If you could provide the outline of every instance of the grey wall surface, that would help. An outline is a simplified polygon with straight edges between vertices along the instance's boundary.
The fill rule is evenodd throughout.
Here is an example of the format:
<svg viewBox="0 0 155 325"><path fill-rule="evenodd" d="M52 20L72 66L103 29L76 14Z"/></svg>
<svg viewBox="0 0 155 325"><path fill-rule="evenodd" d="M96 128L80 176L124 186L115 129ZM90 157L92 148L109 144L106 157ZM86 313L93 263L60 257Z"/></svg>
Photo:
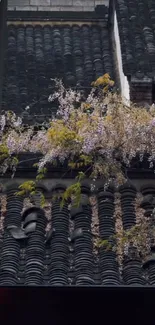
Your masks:
<svg viewBox="0 0 155 325"><path fill-rule="evenodd" d="M109 5L109 0L8 0L8 8L9 10L13 10L38 11L36 10L43 11L94 11L95 7L98 5L103 5L103 4L107 6Z"/></svg>

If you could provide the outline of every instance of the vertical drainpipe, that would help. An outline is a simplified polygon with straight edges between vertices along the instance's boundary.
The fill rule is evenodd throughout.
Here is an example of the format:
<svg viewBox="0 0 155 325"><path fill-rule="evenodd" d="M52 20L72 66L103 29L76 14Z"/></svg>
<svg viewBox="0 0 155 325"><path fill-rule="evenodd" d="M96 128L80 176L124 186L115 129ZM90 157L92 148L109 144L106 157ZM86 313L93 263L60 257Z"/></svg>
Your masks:
<svg viewBox="0 0 155 325"><path fill-rule="evenodd" d="M4 56L5 48L7 37L6 33L7 33L6 23L7 17L7 0L1 0L0 3L0 111L1 113L2 105L2 88L3 82L4 64Z"/></svg>
<svg viewBox="0 0 155 325"><path fill-rule="evenodd" d="M110 0L109 5L109 14L108 23L108 27L110 31L110 34L112 46L113 57L114 63L114 76L115 84L116 84L118 89L121 90L121 83L119 71L117 59L116 48L114 32L114 21L115 7L115 2L114 0Z"/></svg>
<svg viewBox="0 0 155 325"><path fill-rule="evenodd" d="M113 48L113 54L115 65L115 77L116 83L121 93L123 101L127 104L129 104L130 100L130 89L129 82L127 77L124 73L123 68L122 56L121 47L121 42L119 32L119 28L117 19L116 4L115 0L110 0L109 11L109 24L111 28L111 33Z"/></svg>

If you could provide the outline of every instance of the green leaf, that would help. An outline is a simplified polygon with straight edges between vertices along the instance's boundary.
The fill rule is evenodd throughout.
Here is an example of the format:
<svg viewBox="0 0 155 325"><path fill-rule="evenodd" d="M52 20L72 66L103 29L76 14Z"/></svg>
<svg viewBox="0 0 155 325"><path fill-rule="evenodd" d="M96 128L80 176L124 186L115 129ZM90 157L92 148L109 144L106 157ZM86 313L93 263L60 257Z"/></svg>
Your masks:
<svg viewBox="0 0 155 325"><path fill-rule="evenodd" d="M85 178L85 173L83 172L79 172L77 176L76 177L76 178L78 181L79 182Z"/></svg>
<svg viewBox="0 0 155 325"><path fill-rule="evenodd" d="M36 177L37 182L38 180L42 180L44 178L44 174L38 174Z"/></svg>
<svg viewBox="0 0 155 325"><path fill-rule="evenodd" d="M45 204L45 197L43 193L41 193L41 207L44 208Z"/></svg>
<svg viewBox="0 0 155 325"><path fill-rule="evenodd" d="M17 194L15 195L29 195L35 191L36 189L36 185L34 181L27 181L25 182L19 186L20 191L15 193Z"/></svg>
<svg viewBox="0 0 155 325"><path fill-rule="evenodd" d="M34 163L33 166L34 167L38 168L38 163Z"/></svg>

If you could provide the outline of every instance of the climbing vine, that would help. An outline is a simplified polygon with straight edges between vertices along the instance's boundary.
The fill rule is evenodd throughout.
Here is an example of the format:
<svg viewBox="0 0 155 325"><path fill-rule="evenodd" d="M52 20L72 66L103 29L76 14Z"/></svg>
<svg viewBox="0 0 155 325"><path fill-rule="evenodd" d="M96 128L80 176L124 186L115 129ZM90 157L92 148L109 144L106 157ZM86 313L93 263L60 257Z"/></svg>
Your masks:
<svg viewBox="0 0 155 325"><path fill-rule="evenodd" d="M115 209L114 215L115 221L115 232L113 236L111 236L106 240L98 239L96 245L98 248L103 247L107 251L111 250L116 252L118 262L121 268L123 264L124 257L128 256L129 257L133 257L133 253L135 258L141 258L144 262L146 258L150 253L151 247L151 241L155 241L155 227L151 222L152 218L155 218L155 209L153 209L152 214L148 217L145 216L145 210L141 207L142 199L138 193L133 206L135 210L136 221L134 225L130 229L124 230L123 228L122 215L123 215L121 207L120 194L116 192L115 197L115 203L114 201Z"/></svg>
<svg viewBox="0 0 155 325"><path fill-rule="evenodd" d="M126 176L124 166L128 167L137 154L142 162L145 154L150 154L148 159L151 168L154 167L155 153L154 147L155 131L155 107L151 106L149 110L144 108L137 107L132 104L129 106L112 90L114 83L108 74L105 74L92 83L92 88L88 96L85 99L82 92L70 89L66 90L61 80L55 80L56 91L49 97L49 101L58 101L58 107L57 116L46 124L42 125L36 130L35 126L25 126L21 118L16 116L13 112L5 112L0 117L0 160L1 162L0 171L2 175L10 168L14 176L19 163L18 157L20 153L28 152L42 155L35 166L37 170L36 182L44 178L49 166L66 162L69 169L85 170L83 177L88 177L87 169L89 171L89 176L94 182L98 178L103 178L106 187L112 182L116 186L123 184L126 180ZM78 184L73 184L64 194L65 199L73 193L79 192ZM22 186L22 191L26 191L31 190L30 182ZM34 183L31 191L34 192Z"/></svg>
<svg viewBox="0 0 155 325"><path fill-rule="evenodd" d="M33 165L37 170L36 181L27 181L20 185L19 190L15 195L32 196L36 194L38 182L43 179L48 171L49 166L55 166L66 163L68 170L77 169L77 175L76 182L67 188L62 195L62 205L70 198L73 200L75 205L79 205L81 193L81 183L86 177L92 179L92 193L95 187L95 183L98 178L103 179L106 188L112 183L116 188L124 183L127 178L126 168L130 166L132 162L137 156L140 161L143 161L144 157L148 157L149 167L154 169L155 155L155 106L153 105L148 109L142 108L132 104L128 105L122 99L114 90L114 82L107 73L92 83L92 87L87 97L81 90L66 89L61 80L55 80L55 91L49 98L49 102L57 101L58 108L56 117L38 127L25 125L21 118L11 111L1 113L0 120L0 172L1 176L5 174L9 168L12 172L12 177L16 176L16 171L20 162L19 156L23 153L31 153L39 155L38 162ZM118 244L117 246L121 256L122 251L125 243L127 248L131 238L136 243L139 241L138 247L142 246L141 238L137 234L146 232L144 228L148 226L147 219L146 222L137 223L130 231L125 233L121 230L115 238ZM118 205L119 200L116 199L117 203L116 216L122 213ZM109 241L100 244L110 247ZM44 197L40 203L44 205ZM117 224L119 225L120 220L118 217Z"/></svg>

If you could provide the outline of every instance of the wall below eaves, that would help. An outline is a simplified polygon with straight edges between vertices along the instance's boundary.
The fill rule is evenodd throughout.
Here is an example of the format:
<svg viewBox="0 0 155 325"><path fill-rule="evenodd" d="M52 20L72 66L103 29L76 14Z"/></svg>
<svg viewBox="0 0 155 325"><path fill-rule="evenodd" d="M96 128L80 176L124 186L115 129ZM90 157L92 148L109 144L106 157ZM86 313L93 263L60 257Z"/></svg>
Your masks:
<svg viewBox="0 0 155 325"><path fill-rule="evenodd" d="M16 10L21 11L19 10L32 11L94 11L96 6L99 5L104 5L109 6L109 0L8 0L8 9L11 10Z"/></svg>

